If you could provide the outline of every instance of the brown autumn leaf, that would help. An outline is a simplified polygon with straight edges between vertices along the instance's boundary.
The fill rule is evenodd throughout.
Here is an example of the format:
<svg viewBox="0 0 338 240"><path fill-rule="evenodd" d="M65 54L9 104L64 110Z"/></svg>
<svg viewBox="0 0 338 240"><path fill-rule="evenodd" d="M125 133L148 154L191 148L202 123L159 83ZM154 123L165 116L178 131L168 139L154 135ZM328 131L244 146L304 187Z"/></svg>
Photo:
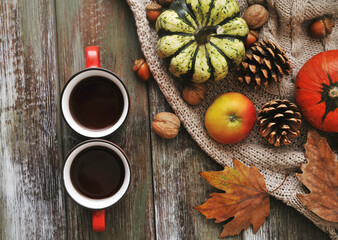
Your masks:
<svg viewBox="0 0 338 240"><path fill-rule="evenodd" d="M212 193L210 198L202 205L196 207L194 208L204 214L207 219L211 219L216 218L215 222L219 223L227 220L230 221L223 225L223 230L219 237L222 238L239 234L243 229L247 229L251 223L255 234L265 221L265 218L270 214L270 203L269 194L266 187L264 177L255 166L247 167L238 160L234 158L234 168L228 167L226 166L223 171L218 171L202 172L201 175L213 186L226 192L227 193Z"/></svg>
<svg viewBox="0 0 338 240"><path fill-rule="evenodd" d="M333 222L338 222L338 162L333 152L327 142L326 138L322 137L314 130L309 130L307 138L307 142L305 145L305 156L308 163L301 165L302 174L297 174L298 179L310 190L310 194L297 194L297 196L304 205L310 210L325 220Z"/></svg>

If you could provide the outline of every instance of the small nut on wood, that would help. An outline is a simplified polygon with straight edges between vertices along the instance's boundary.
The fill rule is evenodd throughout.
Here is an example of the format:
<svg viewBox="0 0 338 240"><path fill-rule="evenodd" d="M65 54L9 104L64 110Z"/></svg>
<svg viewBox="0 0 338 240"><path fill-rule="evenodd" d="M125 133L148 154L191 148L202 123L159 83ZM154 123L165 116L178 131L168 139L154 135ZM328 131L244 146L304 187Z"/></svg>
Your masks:
<svg viewBox="0 0 338 240"><path fill-rule="evenodd" d="M157 133L156 134L163 138L167 139L171 139L177 136L181 124L179 119L175 114L167 112L161 112L156 115L153 121L152 126L153 130Z"/></svg>
<svg viewBox="0 0 338 240"><path fill-rule="evenodd" d="M197 105L201 103L205 98L206 90L206 88L204 84L193 83L189 83L183 88L182 95L183 98L188 104L193 105Z"/></svg>
<svg viewBox="0 0 338 240"><path fill-rule="evenodd" d="M144 81L148 81L151 77L152 76L148 66L145 60L143 59L139 59L132 62L134 62L133 69L133 71L136 72L137 76L142 80Z"/></svg>
<svg viewBox="0 0 338 240"><path fill-rule="evenodd" d="M247 9L244 14L243 17L247 23L249 29L257 29L263 25L264 24L265 24L268 19L268 11L263 6L258 4L254 4Z"/></svg>
<svg viewBox="0 0 338 240"><path fill-rule="evenodd" d="M332 30L334 26L334 22L329 19L329 18L325 16L321 18L314 20L312 24L310 26L310 32L313 37L318 38L324 37L327 35L332 33Z"/></svg>

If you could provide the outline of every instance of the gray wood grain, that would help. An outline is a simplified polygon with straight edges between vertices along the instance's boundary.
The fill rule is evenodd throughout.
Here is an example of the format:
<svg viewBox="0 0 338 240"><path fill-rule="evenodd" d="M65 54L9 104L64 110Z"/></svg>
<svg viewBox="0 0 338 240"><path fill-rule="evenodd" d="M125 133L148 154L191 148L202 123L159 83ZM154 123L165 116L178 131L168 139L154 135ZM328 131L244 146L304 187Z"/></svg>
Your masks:
<svg viewBox="0 0 338 240"><path fill-rule="evenodd" d="M0 239L62 239L66 236L65 221L64 197L60 179L61 175L62 161L59 157L56 125L57 73L54 7L54 1L31 1L27 0L11 1L0 1L0 186Z"/></svg>
<svg viewBox="0 0 338 240"><path fill-rule="evenodd" d="M1 0L0 5L0 201L0 239L115 239L119 240L132 239L217 239L222 230L222 224L215 224L213 220L209 220L192 208L203 203L211 193L217 190L209 185L198 173L204 171L223 169L202 151L183 128L175 139L165 140L157 136L151 129L152 118L158 113L171 110L154 80L147 83L140 81L132 71L131 60L142 57L132 14L124 0L60 0L52 1L32 0ZM114 71L124 80L131 94L131 112L125 124L115 133L107 139L120 145L126 152L130 159L133 171L131 187L124 199L107 211L107 230L103 233L94 233L91 229L91 211L76 204L64 193L61 176L64 158L71 148L85 139L77 135L69 129L61 118L58 106L60 91L71 75L85 67L85 48L89 45L98 45L101 51L101 66ZM272 198L270 215L255 236L250 228L237 236L225 239L275 239L306 240L328 239L328 236L295 210Z"/></svg>
<svg viewBox="0 0 338 240"><path fill-rule="evenodd" d="M59 0L56 5L58 42L58 57L60 77L60 87L76 72L85 67L85 48L89 45L98 45L100 52L101 66L113 71L122 78L130 93L131 101L131 108L130 113L125 123L120 129L106 139L119 145L129 156L132 167L132 182L127 194L121 201L107 210L106 219L106 231L102 233L94 233L91 229L91 211L83 208L74 203L70 198L66 197L68 231L68 239L155 239L152 185L152 169L151 165L149 119L147 91L147 85L138 79L132 69L132 60L142 56L136 33L135 23L131 12L125 1L107 0L98 1L92 0L77 1ZM65 156L73 146L85 139L78 136L73 132L61 121L63 141L63 155Z"/></svg>
<svg viewBox="0 0 338 240"><path fill-rule="evenodd" d="M271 204L270 216L266 220L266 221L256 234L253 233L251 228L243 233L244 239L261 240L279 239L288 240L305 240L303 239L312 240L324 240L329 239L328 235L315 226L311 221L307 219L294 209L285 205L284 203L273 198L270 198Z"/></svg>
<svg viewBox="0 0 338 240"><path fill-rule="evenodd" d="M162 139L152 131L152 151L153 167L155 212L156 224L156 233L157 239L165 240L178 239L199 239L203 240L212 239L217 239L222 230L222 224L214 224L213 220L208 220L200 213L193 209L193 207L204 203L211 193L217 191L209 185L207 181L198 174L200 171L221 170L221 166L207 156L197 145L186 131L182 125L181 130L176 138L169 140ZM149 94L150 102L150 115L152 120L157 113L164 111L172 112L162 93L160 91L155 81L151 81ZM241 235L227 238L228 240L242 239Z"/></svg>
<svg viewBox="0 0 338 240"><path fill-rule="evenodd" d="M192 209L192 208L205 202L213 192L219 192L218 190L210 186L208 182L197 173L204 171L220 170L224 169L204 153L197 145L183 127L176 138L169 140L162 139L152 131L152 148L154 188L155 213L156 221L156 233L157 239L217 239L222 230L222 223L217 224L212 220L206 220L202 214ZM268 240L272 239L281 240L299 240L304 239L308 240L329 239L327 235L318 228L311 222L294 209L271 197L271 208L270 215L256 234L253 234L252 227L238 235L233 237L228 237L224 239L263 240ZM150 112L152 120L157 113L164 111L172 111L155 82L151 82L151 86L149 94L150 98Z"/></svg>

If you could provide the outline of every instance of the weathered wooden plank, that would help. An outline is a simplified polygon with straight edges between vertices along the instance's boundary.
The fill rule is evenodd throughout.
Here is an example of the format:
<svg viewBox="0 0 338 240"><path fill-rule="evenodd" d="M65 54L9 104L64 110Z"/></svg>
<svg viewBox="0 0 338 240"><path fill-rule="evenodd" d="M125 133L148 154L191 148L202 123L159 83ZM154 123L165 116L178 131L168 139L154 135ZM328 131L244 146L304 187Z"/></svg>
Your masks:
<svg viewBox="0 0 338 240"><path fill-rule="evenodd" d="M206 180L199 176L199 172L203 171L218 170L222 170L221 166L217 164L201 150L184 129L182 129L177 137L171 140L165 140L152 133L152 159L153 157L155 213L157 236L158 239L217 239L222 229L222 224L216 224L211 220L206 220L203 215L193 210L191 207L204 203L212 192L217 192L217 190L209 185ZM226 238L227 239L259 240L282 239L298 240L305 239L313 240L322 239L328 239L327 235L294 209L271 197L271 210L270 215L257 233L253 234L251 227L238 236ZM155 82L151 82L150 99L151 121L156 114L163 111L171 111L162 94L158 88Z"/></svg>
<svg viewBox="0 0 338 240"><path fill-rule="evenodd" d="M284 203L273 198L271 198L271 210L270 215L259 231L254 235L251 228L243 234L244 239L257 240L284 239L297 240L301 240L305 239L310 240L316 240L320 239L322 240L329 239L328 235L326 234L317 227L309 220L307 219L294 209L285 205Z"/></svg>
<svg viewBox="0 0 338 240"><path fill-rule="evenodd" d="M222 230L222 224L215 224L213 220L208 220L200 213L193 209L193 207L204 203L211 193L218 190L211 187L207 181L198 174L200 171L221 170L222 167L205 154L192 139L182 125L178 136L174 139L168 140L163 139L158 136L152 131L152 149L153 169L156 230L157 239L165 240L174 239L217 239ZM152 81L149 95L150 97L151 121L157 113L164 111L172 112L168 104L157 86L155 81ZM241 235L233 237L225 238L227 239L241 239Z"/></svg>
<svg viewBox="0 0 338 240"><path fill-rule="evenodd" d="M92 233L90 211L77 205L67 197L66 199L67 207L68 239L154 239L155 235L153 209L152 184L149 120L147 93L147 84L140 81L132 71L132 60L142 56L136 33L135 23L131 12L125 1L115 0L104 0L100 1L90 0L78 0L74 1L60 0L56 2L57 22L60 81L61 87L71 75L85 67L85 47L89 45L97 45L100 50L102 67L113 70L123 79L130 92L131 100L131 110L126 122L119 130L107 139L118 144L125 150L131 161L133 173L131 186L125 198L108 210L106 217L107 227L105 233ZM62 120L63 150L64 156L76 144L85 139L73 134Z"/></svg>
<svg viewBox="0 0 338 240"><path fill-rule="evenodd" d="M62 166L62 161L58 154L58 148L56 124L57 74L54 7L54 1L5 0L0 2L0 186L0 239L60 239L65 238L66 230L64 205L60 174Z"/></svg>

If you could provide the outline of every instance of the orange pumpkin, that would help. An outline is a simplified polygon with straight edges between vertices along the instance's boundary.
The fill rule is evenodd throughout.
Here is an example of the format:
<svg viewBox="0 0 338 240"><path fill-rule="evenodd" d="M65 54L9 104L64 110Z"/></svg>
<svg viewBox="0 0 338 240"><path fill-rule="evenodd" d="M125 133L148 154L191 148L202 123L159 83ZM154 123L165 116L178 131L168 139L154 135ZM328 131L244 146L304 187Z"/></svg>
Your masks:
<svg viewBox="0 0 338 240"><path fill-rule="evenodd" d="M314 56L305 63L298 73L296 79L295 86L296 100L304 118L313 126L321 130L328 132L338 132L338 50L325 51Z"/></svg>

